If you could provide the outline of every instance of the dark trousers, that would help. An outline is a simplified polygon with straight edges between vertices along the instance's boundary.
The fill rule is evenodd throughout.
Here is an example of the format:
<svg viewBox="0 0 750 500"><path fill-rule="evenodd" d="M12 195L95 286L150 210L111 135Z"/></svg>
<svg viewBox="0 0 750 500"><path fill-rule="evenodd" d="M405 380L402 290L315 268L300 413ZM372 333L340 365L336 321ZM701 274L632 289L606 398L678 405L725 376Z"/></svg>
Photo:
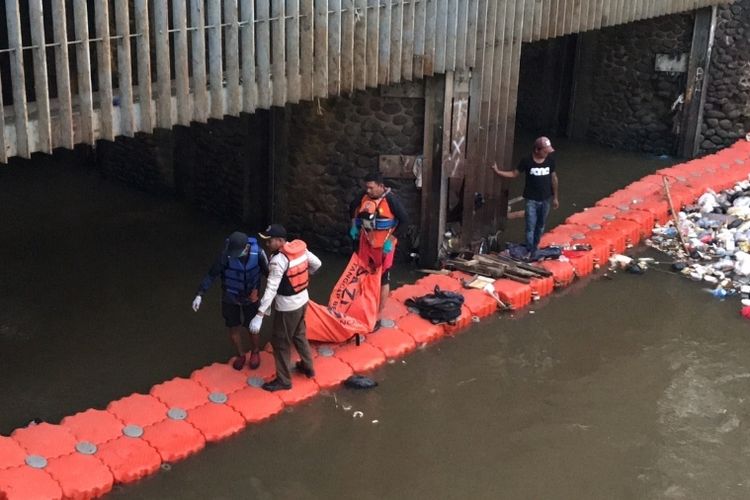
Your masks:
<svg viewBox="0 0 750 500"><path fill-rule="evenodd" d="M306 337L305 313L307 308L307 304L294 311L276 311L275 314L271 341L276 369L276 376L279 381L285 384L291 384L291 344L295 347L305 367L313 369L313 361L310 346Z"/></svg>
<svg viewBox="0 0 750 500"><path fill-rule="evenodd" d="M526 199L525 219L526 225L525 233L526 237L526 246L531 255L537 250L541 237L544 233L545 223L550 211L551 203L551 199L541 201Z"/></svg>

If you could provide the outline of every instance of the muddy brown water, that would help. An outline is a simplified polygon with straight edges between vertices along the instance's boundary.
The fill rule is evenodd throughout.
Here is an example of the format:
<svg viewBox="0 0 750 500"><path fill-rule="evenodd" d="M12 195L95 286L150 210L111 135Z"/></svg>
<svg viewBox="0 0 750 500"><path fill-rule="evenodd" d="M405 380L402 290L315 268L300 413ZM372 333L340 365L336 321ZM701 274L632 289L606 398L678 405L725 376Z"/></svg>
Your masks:
<svg viewBox="0 0 750 500"><path fill-rule="evenodd" d="M747 498L750 494L750 435L748 428L750 373L750 333L735 301L717 302L698 285L662 270L666 265L640 276L621 274L584 280L514 316L498 316L374 371L380 386L369 392L331 391L215 445L134 485L116 486L112 498L311 498ZM214 289L197 315L189 309L196 285L226 233L235 227L177 203L163 200L102 180L95 174L41 160L32 168L0 168L0 388L0 433L4 434L36 417L55 423L63 416L110 401L232 355L220 318L218 289ZM558 144L562 208L552 214L551 225L614 190L670 162L576 144ZM326 271L315 280L313 296L322 301L345 263L342 257L323 255ZM520 240L524 222L512 221L506 234ZM398 273L397 281L413 280L417 275L405 268Z"/></svg>

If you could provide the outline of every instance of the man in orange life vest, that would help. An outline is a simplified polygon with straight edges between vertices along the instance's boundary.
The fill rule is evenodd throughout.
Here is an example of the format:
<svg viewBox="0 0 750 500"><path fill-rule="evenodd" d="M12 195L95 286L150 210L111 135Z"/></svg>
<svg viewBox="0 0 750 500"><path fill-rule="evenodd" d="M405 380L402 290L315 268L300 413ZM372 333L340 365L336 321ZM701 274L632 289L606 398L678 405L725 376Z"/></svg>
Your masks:
<svg viewBox="0 0 750 500"><path fill-rule="evenodd" d="M287 233L283 226L274 223L259 235L266 245L270 255L268 277L265 290L256 316L251 321L249 327L251 333L257 334L260 330L263 318L270 314L271 306L275 305L276 312L271 340L276 369L276 379L263 385L263 389L270 391L287 390L291 388L290 360L293 343L301 359L296 365L297 370L311 379L314 375L312 354L306 335L305 313L309 299L307 289L310 275L316 272L321 266L321 260L308 250L303 240L286 241Z"/></svg>
<svg viewBox="0 0 750 500"><path fill-rule="evenodd" d="M381 286L380 308L381 312L390 292L390 270L393 264L394 256L397 243L397 239L394 233L399 226L406 227L407 223L407 215L399 199L390 189L385 187L382 176L378 171L365 176L366 192L351 202L350 209L352 220L350 236L355 242L359 241L357 251L360 258L374 269L381 267L382 271ZM380 318L374 329L380 328Z"/></svg>

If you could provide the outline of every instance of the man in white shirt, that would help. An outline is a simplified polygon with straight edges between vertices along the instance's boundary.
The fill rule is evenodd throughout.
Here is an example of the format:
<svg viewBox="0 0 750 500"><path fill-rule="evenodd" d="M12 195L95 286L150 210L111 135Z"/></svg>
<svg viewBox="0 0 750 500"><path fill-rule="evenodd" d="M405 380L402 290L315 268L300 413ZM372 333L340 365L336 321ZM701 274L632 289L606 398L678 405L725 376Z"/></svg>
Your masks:
<svg viewBox="0 0 750 500"><path fill-rule="evenodd" d="M311 351L306 335L305 314L309 297L307 289L310 275L315 273L322 265L318 257L308 250L305 243L301 240L287 241L287 232L283 226L274 223L258 235L265 243L270 256L268 277L265 290L256 316L251 321L249 327L251 333L259 333L264 316L269 316L272 305L276 310L271 341L276 367L276 379L263 385L263 389L270 391L287 390L291 388L291 343L294 345L301 358L295 368L309 378L315 376Z"/></svg>

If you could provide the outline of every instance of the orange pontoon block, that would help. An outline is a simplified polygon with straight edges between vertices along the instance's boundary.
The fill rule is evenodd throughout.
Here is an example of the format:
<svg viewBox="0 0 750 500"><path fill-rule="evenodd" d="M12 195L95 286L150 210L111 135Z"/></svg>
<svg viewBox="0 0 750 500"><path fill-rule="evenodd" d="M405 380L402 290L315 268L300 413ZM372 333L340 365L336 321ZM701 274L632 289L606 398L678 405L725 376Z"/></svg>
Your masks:
<svg viewBox="0 0 750 500"><path fill-rule="evenodd" d="M122 430L124 425L119 419L109 412L102 410L91 409L66 417L61 421L60 425L68 429L75 437L79 441L85 441L98 445L118 438L122 436Z"/></svg>
<svg viewBox="0 0 750 500"><path fill-rule="evenodd" d="M480 317L485 317L490 315L497 311L498 304L495 299L482 290L472 289L464 289L459 291L464 297L464 305L469 308L470 313L469 322L465 326L469 325L471 321L471 315Z"/></svg>
<svg viewBox="0 0 750 500"><path fill-rule="evenodd" d="M409 298L420 297L434 292L434 286L432 290L416 284L410 285L406 284L392 291L389 297L402 303L405 303Z"/></svg>
<svg viewBox="0 0 750 500"><path fill-rule="evenodd" d="M575 242L576 244L589 245L591 248L590 252L593 258L594 266L599 265L599 266L606 265L611 253L613 246L611 240L607 240L598 236L596 231L592 231L586 238Z"/></svg>
<svg viewBox="0 0 750 500"><path fill-rule="evenodd" d="M246 382L247 376L246 372L236 370L226 363L215 363L195 371L191 374L190 378L203 386L210 392L220 392L227 394L242 389L246 386Z"/></svg>
<svg viewBox="0 0 750 500"><path fill-rule="evenodd" d="M409 314L409 310L403 303L398 301L391 297L389 297L386 301L381 314L383 318L390 319L396 321L401 318Z"/></svg>
<svg viewBox="0 0 750 500"><path fill-rule="evenodd" d="M77 452L70 455L50 459L47 466L44 470L49 473L52 478L57 481L61 488L65 499L74 499L81 500L101 497L110 491L114 483L114 477L111 471L94 455L85 455Z"/></svg>
<svg viewBox="0 0 750 500"><path fill-rule="evenodd" d="M432 342L439 339L445 334L445 328L441 325L436 325L422 318L417 314L410 314L405 317L400 319L397 323L398 328L412 337L418 345Z"/></svg>
<svg viewBox="0 0 750 500"><path fill-rule="evenodd" d="M582 225L589 226L592 224L601 224L605 221L612 220L616 217L617 211L614 207L600 206L587 208L568 217L565 221L566 224Z"/></svg>
<svg viewBox="0 0 750 500"><path fill-rule="evenodd" d="M532 289L530 285L520 283L506 279L499 279L495 281L494 287L501 300L515 310L520 309L532 302Z"/></svg>
<svg viewBox="0 0 750 500"><path fill-rule="evenodd" d="M175 378L166 382L153 386L149 393L169 408L178 408L186 411L205 404L208 399L209 391L204 387L192 379L182 378Z"/></svg>
<svg viewBox="0 0 750 500"><path fill-rule="evenodd" d="M134 424L143 427L154 424L167 419L167 415L168 407L156 398L154 396L141 394L133 394L124 398L112 402L107 406L107 410L127 425Z"/></svg>
<svg viewBox="0 0 750 500"><path fill-rule="evenodd" d="M70 454L75 452L76 439L69 429L59 425L55 425L47 423L41 423L41 424L29 427L14 430L11 436L29 455L36 455L41 456L48 460L57 457Z"/></svg>
<svg viewBox="0 0 750 500"><path fill-rule="evenodd" d="M23 465L28 454L17 442L9 437L4 436L0 436L0 470L17 467Z"/></svg>
<svg viewBox="0 0 750 500"><path fill-rule="evenodd" d="M459 331L466 329L472 322L472 317L474 316L469 308L464 304L461 309L461 313L459 317L452 323L446 323L443 325L445 333L452 335Z"/></svg>
<svg viewBox="0 0 750 500"><path fill-rule="evenodd" d="M141 438L123 436L99 445L95 456L105 465L109 468L116 482L123 483L128 483L136 481L159 470L162 460L157 451Z"/></svg>
<svg viewBox="0 0 750 500"><path fill-rule="evenodd" d="M335 357L331 356L327 357L323 356L318 356L314 361L315 381L321 389L336 387L353 374L352 368L346 363ZM367 336L367 342L371 342L372 334Z"/></svg>
<svg viewBox="0 0 750 500"><path fill-rule="evenodd" d="M381 327L379 330L367 336L367 342L381 350L385 356L389 359L400 357L416 349L416 342L411 336L401 331L398 327L392 328Z"/></svg>
<svg viewBox="0 0 750 500"><path fill-rule="evenodd" d="M564 262L557 260L551 260L547 261L544 261L539 264L540 265L549 271L552 272L556 286L567 286L575 279L575 271L572 265L568 262Z"/></svg>
<svg viewBox="0 0 750 500"><path fill-rule="evenodd" d="M233 393L229 397L227 404L236 411L240 413L247 423L255 423L263 421L281 412L284 407L284 403L276 393L269 392L257 387L249 386L241 390Z"/></svg>
<svg viewBox="0 0 750 500"><path fill-rule="evenodd" d="M0 497L4 500L27 500L32 499L61 500L63 497L63 493L59 484L43 469L36 469L24 465L17 467L0 471Z"/></svg>
<svg viewBox="0 0 750 500"><path fill-rule="evenodd" d="M245 426L246 422L242 415L225 403L215 403L210 401L189 411L185 420L201 432L207 442L213 442L221 440L231 436L242 430ZM232 395L226 395L227 399Z"/></svg>
<svg viewBox="0 0 750 500"><path fill-rule="evenodd" d="M462 285L458 279L450 275L432 274L417 280L415 284L429 290L434 290L436 286L445 291L458 291L462 289Z"/></svg>
<svg viewBox="0 0 750 500"><path fill-rule="evenodd" d="M358 346L353 343L334 348L334 356L349 365L355 373L364 372L369 371L380 366L386 362L385 356L381 350L367 342L363 342ZM405 319L402 318L399 323Z"/></svg>
<svg viewBox="0 0 750 500"><path fill-rule="evenodd" d="M614 220L603 224L602 228L606 230L616 231L624 236L626 245L636 246L640 241L641 237L641 227L637 222L624 219L616 219Z"/></svg>
<svg viewBox="0 0 750 500"><path fill-rule="evenodd" d="M532 278L530 284L532 290L532 294L537 296L541 298L549 295L553 293L555 285L554 277L548 277Z"/></svg>
<svg viewBox="0 0 750 500"><path fill-rule="evenodd" d="M314 380L308 378L300 373L293 372L292 377L292 388L289 390L278 391L277 394L282 401L287 405L294 405L300 403L313 397L320 392L320 388Z"/></svg>
<svg viewBox="0 0 750 500"><path fill-rule="evenodd" d="M169 419L144 427L143 439L151 445L159 454L164 462L174 462L185 458L199 451L205 447L205 439L201 432L189 423L183 420L176 420Z"/></svg>

